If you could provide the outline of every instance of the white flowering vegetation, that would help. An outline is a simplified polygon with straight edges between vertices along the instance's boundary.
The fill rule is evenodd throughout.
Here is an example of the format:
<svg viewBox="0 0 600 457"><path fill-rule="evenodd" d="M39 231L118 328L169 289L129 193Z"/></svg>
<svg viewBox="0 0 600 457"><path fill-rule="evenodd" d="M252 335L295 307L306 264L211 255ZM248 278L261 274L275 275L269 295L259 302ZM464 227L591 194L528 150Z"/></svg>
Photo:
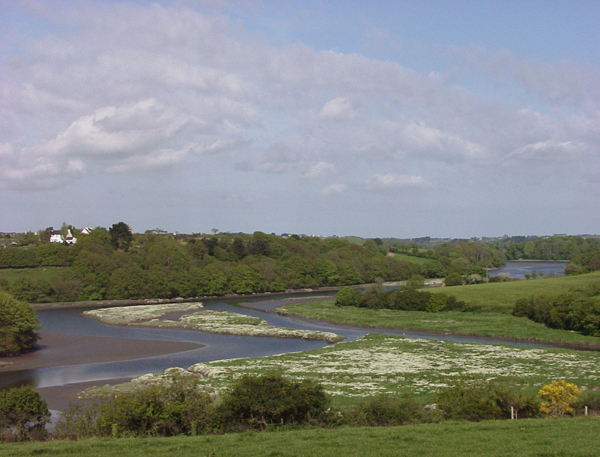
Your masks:
<svg viewBox="0 0 600 457"><path fill-rule="evenodd" d="M424 339L417 339L371 334L352 342L340 343L317 350L258 358L236 359L195 364L186 370L180 369L176 373L198 376L201 384L209 391L216 392L230 385L232 381L245 374L260 374L276 372L295 379L312 379L321 383L327 392L336 397L352 402L352 398L371 396L378 393L409 393L425 399L457 376L477 376L509 386L528 389L533 393L553 379L565 379L590 389L600 389L600 352L455 342ZM144 375L123 388L164 381L172 370L166 375Z"/></svg>
<svg viewBox="0 0 600 457"><path fill-rule="evenodd" d="M343 337L331 332L324 332L283 328L272 326L262 319L236 313L210 310L203 309L202 303L180 303L178 304L154 305L145 305L126 307L112 307L85 311L84 315L96 318L105 323L117 325L184 328L198 330L211 333L264 337L295 338L313 340L323 340L329 343L341 341Z"/></svg>

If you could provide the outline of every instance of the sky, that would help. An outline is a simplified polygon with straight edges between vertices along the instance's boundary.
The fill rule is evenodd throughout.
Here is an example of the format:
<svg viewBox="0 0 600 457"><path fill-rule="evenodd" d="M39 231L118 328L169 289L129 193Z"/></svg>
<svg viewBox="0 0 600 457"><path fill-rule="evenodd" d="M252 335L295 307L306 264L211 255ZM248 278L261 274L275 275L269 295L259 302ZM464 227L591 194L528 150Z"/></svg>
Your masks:
<svg viewBox="0 0 600 457"><path fill-rule="evenodd" d="M183 1L0 0L0 231L35 231L66 222L76 227L108 227L123 220L136 232L157 229L180 233L241 232L291 233L328 236L463 238L506 235L600 234L600 4L597 0L395 1L309 0L301 1L223 0Z"/></svg>

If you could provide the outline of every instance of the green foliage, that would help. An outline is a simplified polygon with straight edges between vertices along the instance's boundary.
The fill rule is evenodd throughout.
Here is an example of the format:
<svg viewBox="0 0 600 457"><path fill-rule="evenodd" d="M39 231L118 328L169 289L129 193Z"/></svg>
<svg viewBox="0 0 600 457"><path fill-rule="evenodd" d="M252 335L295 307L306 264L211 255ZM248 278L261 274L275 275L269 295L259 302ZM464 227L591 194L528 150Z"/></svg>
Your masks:
<svg viewBox="0 0 600 457"><path fill-rule="evenodd" d="M596 251L596 256L600 250L600 240L593 238L585 238L577 236L566 236L562 237L536 237L518 242L514 242L510 240L505 241L504 249L509 260L529 259L542 260L561 260L580 259L587 254Z"/></svg>
<svg viewBox="0 0 600 457"><path fill-rule="evenodd" d="M359 306L361 299L361 295L359 291L355 289L348 287L344 287L340 289L336 295L335 304L337 306Z"/></svg>
<svg viewBox="0 0 600 457"><path fill-rule="evenodd" d="M499 417L501 413L494 390L494 385L482 379L477 379L460 378L451 380L448 386L439 390L436 397L436 401L438 408L442 410L445 418L450 419L454 419L476 421L493 419Z"/></svg>
<svg viewBox="0 0 600 457"><path fill-rule="evenodd" d="M299 382L287 379L277 374L268 374L263 376L246 375L237 380L229 391L224 394L216 409L216 417L221 428L225 430L256 429L265 429L271 425L301 424L316 423L326 417L330 399L325 393L321 385L309 380L304 380Z"/></svg>
<svg viewBox="0 0 600 457"><path fill-rule="evenodd" d="M362 296L357 290L347 287L340 290L336 296L335 302L336 306L353 306L374 309L388 309L402 311L419 311L434 312L460 310L466 309L466 304L457 300L453 296L449 296L445 294L417 290L415 284L422 281L417 278L413 283L413 287L408 287L386 291L384 289L380 283L370 286ZM472 306L469 310L473 310Z"/></svg>
<svg viewBox="0 0 600 457"><path fill-rule="evenodd" d="M346 422L352 425L359 426L396 426L419 423L431 420L425 412L422 406L413 398L408 395L391 395L381 394L367 399L349 412Z"/></svg>
<svg viewBox="0 0 600 457"><path fill-rule="evenodd" d="M44 427L49 420L50 414L45 401L29 386L14 388L0 391L0 437L7 439L14 434L14 437L18 440L25 440L33 437L38 438L42 436L44 431Z"/></svg>
<svg viewBox="0 0 600 457"><path fill-rule="evenodd" d="M119 222L113 225L109 230L110 238L111 245L116 249L124 250L125 251L129 249L133 240L133 235L131 230L129 226L123 222Z"/></svg>
<svg viewBox="0 0 600 457"><path fill-rule="evenodd" d="M518 299L514 304L513 315L519 317L526 317L536 322L542 323L551 328L576 331L584 335L600 336L600 286L595 285L584 289L576 290L563 294L554 295L544 294Z"/></svg>
<svg viewBox="0 0 600 457"><path fill-rule="evenodd" d="M27 304L17 300L7 293L0 291L0 356L15 355L31 350L39 338L36 330L40 328L37 323L35 311Z"/></svg>
<svg viewBox="0 0 600 457"><path fill-rule="evenodd" d="M141 436L171 436L183 434L189 435L206 432L211 425L212 417L211 413L212 403L211 397L199 388L196 380L192 377L181 377L173 376L165 385L155 385L130 393L120 395L108 401L93 404L88 407L72 406L62 413L55 432L56 436L64 438L78 438L94 436L128 437Z"/></svg>
<svg viewBox="0 0 600 457"><path fill-rule="evenodd" d="M460 274L456 272L451 272L444 280L444 284L447 286L459 286L464 284L463 278Z"/></svg>

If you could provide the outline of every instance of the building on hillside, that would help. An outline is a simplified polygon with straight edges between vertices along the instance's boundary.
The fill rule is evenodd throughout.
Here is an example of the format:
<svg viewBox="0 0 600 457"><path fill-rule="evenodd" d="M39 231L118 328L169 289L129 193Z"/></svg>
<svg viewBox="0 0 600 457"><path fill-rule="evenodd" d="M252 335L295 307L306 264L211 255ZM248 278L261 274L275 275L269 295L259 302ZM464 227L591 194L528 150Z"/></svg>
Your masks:
<svg viewBox="0 0 600 457"><path fill-rule="evenodd" d="M53 230L50 237L50 242L63 243L70 244L74 244L77 242L77 238L73 237L71 232L68 228L66 237L63 237L60 230Z"/></svg>

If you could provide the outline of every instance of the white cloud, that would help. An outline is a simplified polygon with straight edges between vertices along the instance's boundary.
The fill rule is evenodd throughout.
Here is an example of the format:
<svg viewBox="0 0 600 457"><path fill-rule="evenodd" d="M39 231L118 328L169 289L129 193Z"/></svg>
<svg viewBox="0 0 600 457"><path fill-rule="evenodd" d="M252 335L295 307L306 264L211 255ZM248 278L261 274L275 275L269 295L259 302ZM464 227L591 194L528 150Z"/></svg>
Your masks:
<svg viewBox="0 0 600 457"><path fill-rule="evenodd" d="M307 168L309 169L304 173L303 177L308 178L315 178L327 176L337 173L337 168L333 165L329 163L325 162L319 162Z"/></svg>
<svg viewBox="0 0 600 457"><path fill-rule="evenodd" d="M346 184L337 183L328 186L320 192L324 195L331 195L342 194L346 191L348 187Z"/></svg>
<svg viewBox="0 0 600 457"><path fill-rule="evenodd" d="M415 176L395 174L377 174L365 181L367 189L372 190L382 190L397 189L416 188L427 187L432 185L421 176Z"/></svg>
<svg viewBox="0 0 600 457"><path fill-rule="evenodd" d="M351 104L346 98L340 97L329 101L322 108L319 113L318 118L321 120L352 120L358 118L358 113L352 108Z"/></svg>

